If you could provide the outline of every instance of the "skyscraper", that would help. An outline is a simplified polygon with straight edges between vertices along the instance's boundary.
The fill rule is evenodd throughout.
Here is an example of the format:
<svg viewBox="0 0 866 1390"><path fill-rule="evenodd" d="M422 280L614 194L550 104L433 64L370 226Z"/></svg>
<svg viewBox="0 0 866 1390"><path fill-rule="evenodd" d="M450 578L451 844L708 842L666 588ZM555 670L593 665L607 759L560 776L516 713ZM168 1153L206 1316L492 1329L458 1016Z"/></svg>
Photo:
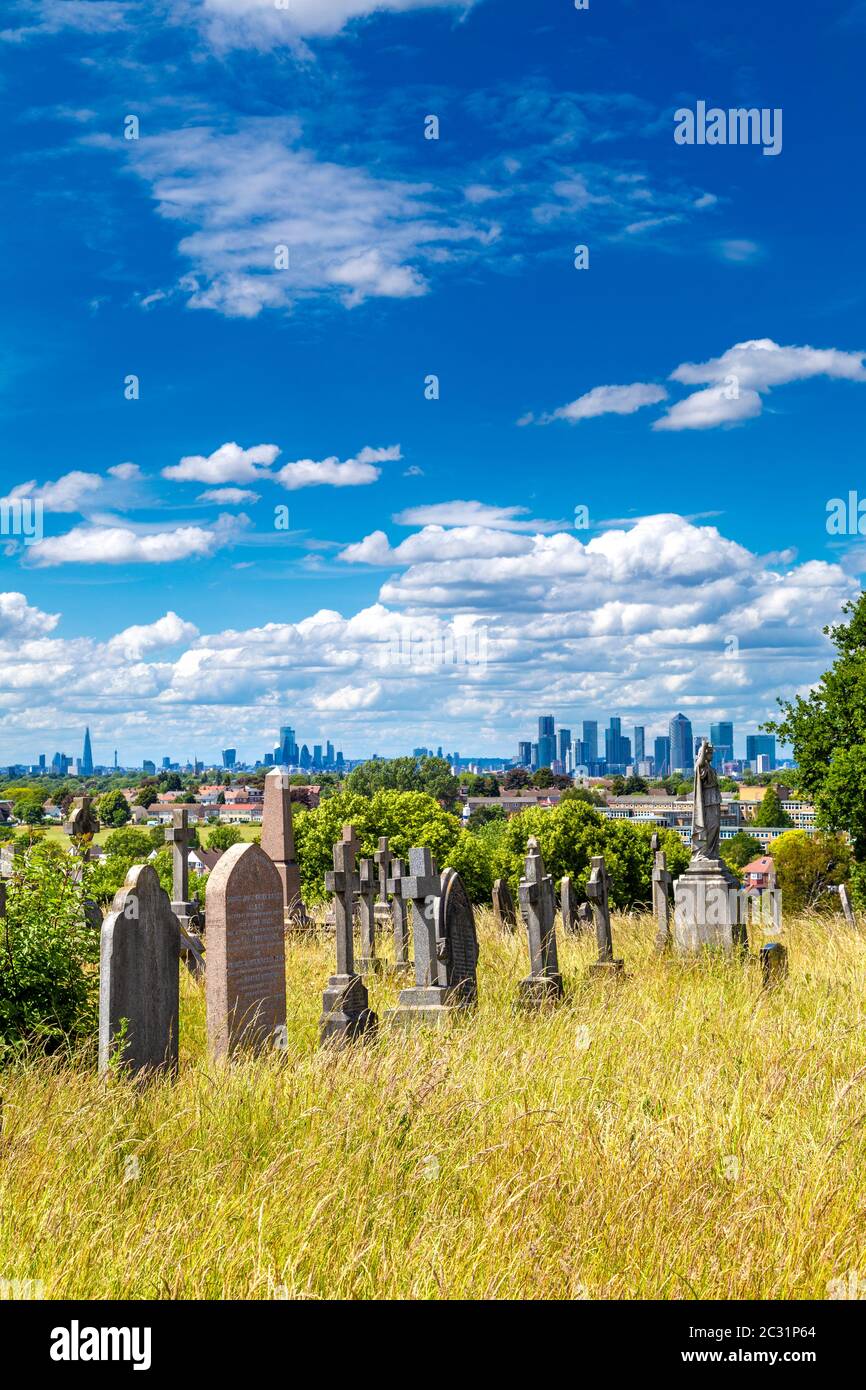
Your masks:
<svg viewBox="0 0 866 1390"><path fill-rule="evenodd" d="M223 768L227 769L232 769L235 767L236 759L236 749L232 748L223 750L222 751Z"/></svg>
<svg viewBox="0 0 866 1390"><path fill-rule="evenodd" d="M558 758L565 768L568 761L571 742L571 730L566 728L560 727L557 733Z"/></svg>
<svg viewBox="0 0 866 1390"><path fill-rule="evenodd" d="M548 736L553 738L555 734L555 723L554 716L550 715L548 716L540 716L538 722L538 736L540 741L542 737Z"/></svg>
<svg viewBox="0 0 866 1390"><path fill-rule="evenodd" d="M693 736L691 721L685 717L682 713L678 713L670 722L669 728L670 746L670 771L674 771L691 772L694 767Z"/></svg>
<svg viewBox="0 0 866 1390"><path fill-rule="evenodd" d="M598 763L598 722L584 720L582 725L583 733L582 741L585 746L584 751L586 755L586 763L591 766Z"/></svg>
<svg viewBox="0 0 866 1390"><path fill-rule="evenodd" d="M656 736L654 743L654 769L656 777L665 777L669 775L670 771L671 743L669 736Z"/></svg>
<svg viewBox="0 0 866 1390"><path fill-rule="evenodd" d="M769 761L768 770L773 771L776 766L776 744L775 735L761 734L757 735L747 735L746 742L746 760L757 771L756 761L759 755L766 755Z"/></svg>
<svg viewBox="0 0 866 1390"><path fill-rule="evenodd" d="M621 730L621 717L612 716L608 728L605 732L605 753L608 772L622 772L631 760L631 740L623 736Z"/></svg>
<svg viewBox="0 0 866 1390"><path fill-rule="evenodd" d="M733 723L729 721L711 723L710 732L710 741L714 748L713 765L717 770L722 768L725 762L733 761L734 729Z"/></svg>
<svg viewBox="0 0 866 1390"><path fill-rule="evenodd" d="M531 766L532 758L532 745L530 741L520 741L518 747L518 764L523 767L527 768Z"/></svg>
<svg viewBox="0 0 866 1390"><path fill-rule="evenodd" d="M636 726L633 731L634 735L634 760L637 762L645 760L645 726Z"/></svg>
<svg viewBox="0 0 866 1390"><path fill-rule="evenodd" d="M88 726L85 731L83 749L83 753L81 761L81 772L83 776L90 776L93 772L93 764L90 731Z"/></svg>
<svg viewBox="0 0 866 1390"><path fill-rule="evenodd" d="M287 765L297 765L299 760L297 743L294 729L289 726L282 726L280 732L279 750L275 750L281 763Z"/></svg>

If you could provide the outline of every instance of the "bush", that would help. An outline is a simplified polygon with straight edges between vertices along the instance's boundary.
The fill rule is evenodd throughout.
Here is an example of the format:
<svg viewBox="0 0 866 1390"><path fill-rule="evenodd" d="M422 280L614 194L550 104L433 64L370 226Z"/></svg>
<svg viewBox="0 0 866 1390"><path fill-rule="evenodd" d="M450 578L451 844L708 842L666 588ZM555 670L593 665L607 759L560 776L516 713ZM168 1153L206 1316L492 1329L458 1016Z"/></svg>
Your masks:
<svg viewBox="0 0 866 1390"><path fill-rule="evenodd" d="M84 913L85 890L81 881L80 862L47 841L33 845L17 862L14 876L8 883L7 909L0 936L0 1057L30 1044L54 1051L67 1040L93 1035L97 1022L99 934L86 924Z"/></svg>
<svg viewBox="0 0 866 1390"><path fill-rule="evenodd" d="M218 824L208 831L207 840L207 849L224 852L243 839L242 833L238 826L229 824L223 825Z"/></svg>

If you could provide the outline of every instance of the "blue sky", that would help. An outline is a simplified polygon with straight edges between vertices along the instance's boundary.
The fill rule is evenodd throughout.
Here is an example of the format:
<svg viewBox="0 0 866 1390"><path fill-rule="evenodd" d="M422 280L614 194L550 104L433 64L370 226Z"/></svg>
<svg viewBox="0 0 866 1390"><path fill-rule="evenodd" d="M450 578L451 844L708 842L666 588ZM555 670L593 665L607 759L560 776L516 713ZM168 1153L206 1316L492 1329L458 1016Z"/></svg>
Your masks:
<svg viewBox="0 0 866 1390"><path fill-rule="evenodd" d="M331 737L350 757L440 743L465 754L513 751L543 711L568 724L617 713L658 733L680 707L703 733L712 718L733 717L741 743L787 694L807 688L827 663L821 628L860 587L862 538L827 534L827 502L858 488L866 385L862 255L865 5L655 3L482 0L475 4L310 0L170 0L145 6L109 0L8 5L0 40L5 148L0 399L5 441L1 498L43 500L44 540L32 546L6 535L0 562L0 762L78 749L81 727L92 724L96 759L212 755L232 743L247 757L263 752L286 721L310 744ZM782 148L676 144L674 112L698 105L782 110ZM575 246L589 246L589 269L574 269ZM574 529L575 507L588 508L589 528ZM139 399L124 399L128 376L138 377Z"/></svg>

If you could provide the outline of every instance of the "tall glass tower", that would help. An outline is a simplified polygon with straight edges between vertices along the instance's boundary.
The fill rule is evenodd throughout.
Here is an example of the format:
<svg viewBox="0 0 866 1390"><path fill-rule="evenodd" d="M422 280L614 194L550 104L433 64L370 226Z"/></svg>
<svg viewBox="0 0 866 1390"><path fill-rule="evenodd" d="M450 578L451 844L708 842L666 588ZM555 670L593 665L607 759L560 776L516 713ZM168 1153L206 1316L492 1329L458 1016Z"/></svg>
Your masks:
<svg viewBox="0 0 866 1390"><path fill-rule="evenodd" d="M90 731L88 726L85 731L83 750L83 754L81 762L81 773L85 776L90 776L93 772L93 763Z"/></svg>
<svg viewBox="0 0 866 1390"><path fill-rule="evenodd" d="M682 713L678 713L670 722L669 728L670 744L670 763L671 771L691 772L694 767L693 734L691 721L685 717Z"/></svg>

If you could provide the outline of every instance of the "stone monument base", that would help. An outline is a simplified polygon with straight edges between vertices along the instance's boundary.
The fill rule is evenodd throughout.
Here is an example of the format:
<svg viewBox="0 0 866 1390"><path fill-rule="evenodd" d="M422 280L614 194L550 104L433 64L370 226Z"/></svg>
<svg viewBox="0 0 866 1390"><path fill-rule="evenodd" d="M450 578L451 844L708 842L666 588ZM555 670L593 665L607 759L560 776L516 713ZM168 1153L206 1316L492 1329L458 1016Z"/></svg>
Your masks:
<svg viewBox="0 0 866 1390"><path fill-rule="evenodd" d="M445 1026L450 1020L465 1013L472 1003L458 988L444 986L414 987L401 991L397 1007L386 1014L388 1020L398 1026L411 1028L417 1024L431 1025L435 1027Z"/></svg>
<svg viewBox="0 0 866 1390"><path fill-rule="evenodd" d="M519 987L519 1001L522 1006L528 1008L538 1008L547 1003L556 1002L564 996L564 988L561 974L556 973L548 976L530 976L521 981Z"/></svg>
<svg viewBox="0 0 866 1390"><path fill-rule="evenodd" d="M695 858L681 877L674 882L675 907L673 929L673 941L676 951L682 955L694 954L706 947L724 950L728 953L748 946L746 927L741 920L740 897L741 883L723 861Z"/></svg>
<svg viewBox="0 0 866 1390"><path fill-rule="evenodd" d="M391 922L391 910L389 904L377 901L374 908L374 917L377 925L386 926L390 926Z"/></svg>
<svg viewBox="0 0 866 1390"><path fill-rule="evenodd" d="M624 959L614 959L607 961L595 961L590 968L589 973L590 977L595 978L619 978L623 976L624 970Z"/></svg>
<svg viewBox="0 0 866 1390"><path fill-rule="evenodd" d="M370 1010L367 990L359 976L338 975L330 977L327 988L323 995L323 1010L320 1020L320 1043L339 1042L353 1039L376 1028L377 1022L376 1014Z"/></svg>

